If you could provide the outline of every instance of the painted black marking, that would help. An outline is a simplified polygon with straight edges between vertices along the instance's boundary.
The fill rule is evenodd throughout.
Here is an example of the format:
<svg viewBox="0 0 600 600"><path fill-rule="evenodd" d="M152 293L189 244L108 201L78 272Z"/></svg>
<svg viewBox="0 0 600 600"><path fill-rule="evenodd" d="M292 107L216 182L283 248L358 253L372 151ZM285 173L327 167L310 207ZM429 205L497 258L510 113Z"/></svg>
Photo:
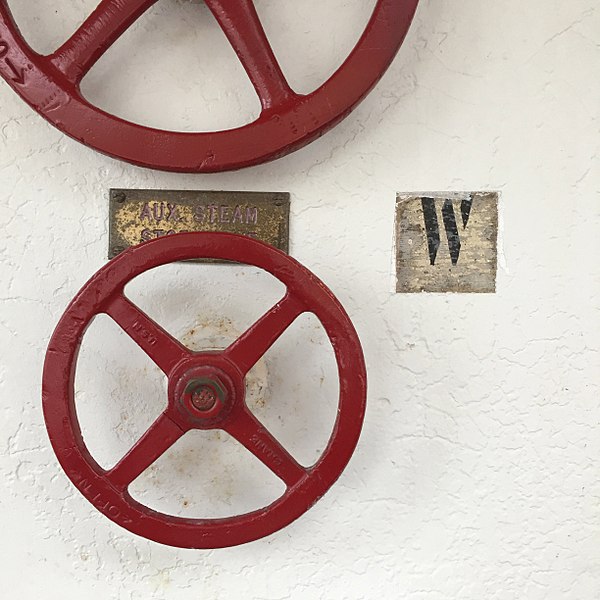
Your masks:
<svg viewBox="0 0 600 600"><path fill-rule="evenodd" d="M469 218L472 206L473 198L471 194L467 199L462 200L460 210L461 208L461 213L463 225L463 229L465 229L468 223Z"/></svg>
<svg viewBox="0 0 600 600"><path fill-rule="evenodd" d="M440 244L440 234L435 199L430 197L422 197L421 199L428 245L429 256L431 265L434 266ZM441 211L442 217L447 238L450 257L453 265L457 265L460 256L461 244L453 203L451 199L445 199ZM466 229L469 220L472 207L473 199L472 194L467 198L462 200L460 207L463 229Z"/></svg>
<svg viewBox="0 0 600 600"><path fill-rule="evenodd" d="M440 243L440 237L439 228L434 198L426 197L422 197L421 199L428 244L429 255L431 266L435 265L435 261Z"/></svg>
<svg viewBox="0 0 600 600"><path fill-rule="evenodd" d="M456 265L459 259L461 244L457 224L452 201L448 199L444 203L442 209L442 215L447 237L450 256L452 264Z"/></svg>

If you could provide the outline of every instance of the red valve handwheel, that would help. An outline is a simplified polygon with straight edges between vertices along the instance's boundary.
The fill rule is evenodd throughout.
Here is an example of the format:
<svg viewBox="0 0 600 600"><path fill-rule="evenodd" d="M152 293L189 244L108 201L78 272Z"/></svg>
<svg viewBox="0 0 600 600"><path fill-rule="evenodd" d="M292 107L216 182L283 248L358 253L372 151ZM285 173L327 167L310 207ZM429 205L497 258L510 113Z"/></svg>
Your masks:
<svg viewBox="0 0 600 600"><path fill-rule="evenodd" d="M50 439L61 466L78 489L102 513L131 532L168 545L189 548L218 548L249 542L275 532L306 512L334 483L350 459L360 435L366 404L366 371L361 346L353 325L339 302L318 278L289 256L261 242L233 234L217 233L184 233L152 240L122 253L93 276L72 301L56 327L48 347L43 374L43 408ZM284 297L224 351L196 352L189 351L125 297L123 288L131 279L149 269L175 261L197 258L219 258L261 267L279 279L288 288ZM331 439L319 460L311 467L302 467L249 411L244 400L244 376L291 323L303 312L312 312L321 322L331 342L337 362L340 385L338 412ZM84 333L95 315L106 313L137 343L168 377L168 407L114 467L106 471L98 465L85 446L74 403L74 380L78 352ZM240 442L287 485L284 494L269 506L243 515L217 519L186 519L159 513L137 502L127 493L129 484L190 429L223 429Z"/></svg>
<svg viewBox="0 0 600 600"><path fill-rule="evenodd" d="M214 132L188 133L148 128L109 114L87 102L80 90L81 80L104 53L156 0L102 0L90 16L59 49L47 56L36 53L27 44L14 21L6 0L0 0L0 74L25 101L60 130L87 145L109 155L141 166L180 172L209 172L229 170L257 164L282 156L314 140L345 117L362 99L379 80L395 56L410 25L419 0L379 0L364 33L345 62L327 82L309 95L297 95L289 86L267 39L252 0L205 0L237 54L261 101L262 112L256 121L239 128Z"/></svg>

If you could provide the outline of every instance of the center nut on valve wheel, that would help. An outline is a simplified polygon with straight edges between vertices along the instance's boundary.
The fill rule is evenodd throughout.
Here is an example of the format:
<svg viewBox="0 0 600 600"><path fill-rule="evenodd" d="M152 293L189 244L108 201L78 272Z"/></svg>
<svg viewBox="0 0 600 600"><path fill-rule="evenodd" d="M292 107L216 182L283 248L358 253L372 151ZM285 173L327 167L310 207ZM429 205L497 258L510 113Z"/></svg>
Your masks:
<svg viewBox="0 0 600 600"><path fill-rule="evenodd" d="M198 428L208 429L216 427L230 412L234 402L241 392L243 398L244 388L239 383L236 387L230 377L220 370L208 367L198 367L187 370L178 380L169 392L172 397L172 403L176 408L180 418L183 419L182 426L192 425Z"/></svg>
<svg viewBox="0 0 600 600"><path fill-rule="evenodd" d="M132 532L155 541L184 548L216 548L245 543L273 533L302 515L331 487L346 466L359 439L366 406L366 372L361 346L351 321L338 301L320 280L288 255L259 241L238 235L219 233L182 233L153 240L125 251L99 271L77 294L56 327L46 354L42 388L44 415L52 446L67 475L84 496L107 517ZM181 344L126 297L123 290L128 282L145 271L171 262L200 258L219 259L252 265L270 272L286 286L286 294L231 345L223 351L193 352ZM115 466L106 471L96 462L86 446L77 415L74 386L77 357L86 329L93 318L102 312L110 317L135 341L169 378L167 408ZM245 403L245 376L300 314L312 312L323 326L335 353L340 383L337 415L331 437L321 457L310 468L301 465L252 413ZM228 433L282 480L286 487L284 494L266 507L244 514L218 519L189 519L160 513L130 497L129 488L133 481L184 435L192 429L220 429Z"/></svg>
<svg viewBox="0 0 600 600"><path fill-rule="evenodd" d="M219 396L215 389L219 385L212 381L193 380L188 386L184 395L184 399L190 396L192 405L202 417L214 414L213 410L218 400ZM216 407L220 410L220 404Z"/></svg>
<svg viewBox="0 0 600 600"><path fill-rule="evenodd" d="M192 410L201 417L209 417L219 413L225 399L225 394L218 382L213 380L193 380L187 385L182 398L183 402L187 404L189 398Z"/></svg>

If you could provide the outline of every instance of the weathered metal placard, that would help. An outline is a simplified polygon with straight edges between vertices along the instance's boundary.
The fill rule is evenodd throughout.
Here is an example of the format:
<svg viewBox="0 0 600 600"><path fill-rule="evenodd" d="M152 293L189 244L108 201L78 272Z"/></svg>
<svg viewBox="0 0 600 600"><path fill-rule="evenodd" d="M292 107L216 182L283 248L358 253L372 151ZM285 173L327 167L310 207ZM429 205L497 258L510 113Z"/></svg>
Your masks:
<svg viewBox="0 0 600 600"><path fill-rule="evenodd" d="M396 204L396 291L402 293L431 292L494 293L496 288L498 219L498 192L474 192L460 193L440 193L398 194Z"/></svg>
<svg viewBox="0 0 600 600"><path fill-rule="evenodd" d="M235 233L259 239L287 253L289 249L289 215L290 193L276 192L178 191L170 190L128 189L111 189L109 212L109 259L114 257L129 247L151 239L182 232L203 231Z"/></svg>

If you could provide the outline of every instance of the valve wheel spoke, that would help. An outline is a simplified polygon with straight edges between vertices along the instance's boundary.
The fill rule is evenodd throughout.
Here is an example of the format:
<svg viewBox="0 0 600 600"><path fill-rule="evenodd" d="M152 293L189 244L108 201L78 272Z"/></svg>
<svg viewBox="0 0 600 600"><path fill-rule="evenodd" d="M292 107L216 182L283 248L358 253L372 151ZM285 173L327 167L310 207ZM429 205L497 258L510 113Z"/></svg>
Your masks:
<svg viewBox="0 0 600 600"><path fill-rule="evenodd" d="M287 293L284 298L268 311L244 333L224 351L224 355L239 368L242 374L246 374L295 320L301 314L306 311L305 307L293 296Z"/></svg>
<svg viewBox="0 0 600 600"><path fill-rule="evenodd" d="M78 84L98 60L135 21L158 0L102 0L99 5L67 41L50 56L52 63L73 83Z"/></svg>
<svg viewBox="0 0 600 600"><path fill-rule="evenodd" d="M156 364L164 373L168 376L177 364L191 354L187 349L140 309L122 294L116 294L104 308L104 312L110 316Z"/></svg>
<svg viewBox="0 0 600 600"><path fill-rule="evenodd" d="M263 110L280 105L297 96L290 87L279 65L256 10L253 0L205 0L246 71L260 99ZM69 81L77 85L99 59L115 42L130 27L158 0L102 0L97 7L72 35L69 39L50 56L51 62L66 76Z"/></svg>
<svg viewBox="0 0 600 600"><path fill-rule="evenodd" d="M115 487L119 489L127 488L132 482L172 446L186 432L169 417L168 412L164 412L150 427L118 463L106 473L107 480Z"/></svg>
<svg viewBox="0 0 600 600"><path fill-rule="evenodd" d="M277 476L290 488L297 484L307 475L306 471L273 436L251 412L247 407L243 407L223 425L223 429L244 446Z"/></svg>
<svg viewBox="0 0 600 600"><path fill-rule="evenodd" d="M250 79L260 99L263 110L278 106L297 96L290 87L279 65L256 10L253 0L205 0L231 44Z"/></svg>

